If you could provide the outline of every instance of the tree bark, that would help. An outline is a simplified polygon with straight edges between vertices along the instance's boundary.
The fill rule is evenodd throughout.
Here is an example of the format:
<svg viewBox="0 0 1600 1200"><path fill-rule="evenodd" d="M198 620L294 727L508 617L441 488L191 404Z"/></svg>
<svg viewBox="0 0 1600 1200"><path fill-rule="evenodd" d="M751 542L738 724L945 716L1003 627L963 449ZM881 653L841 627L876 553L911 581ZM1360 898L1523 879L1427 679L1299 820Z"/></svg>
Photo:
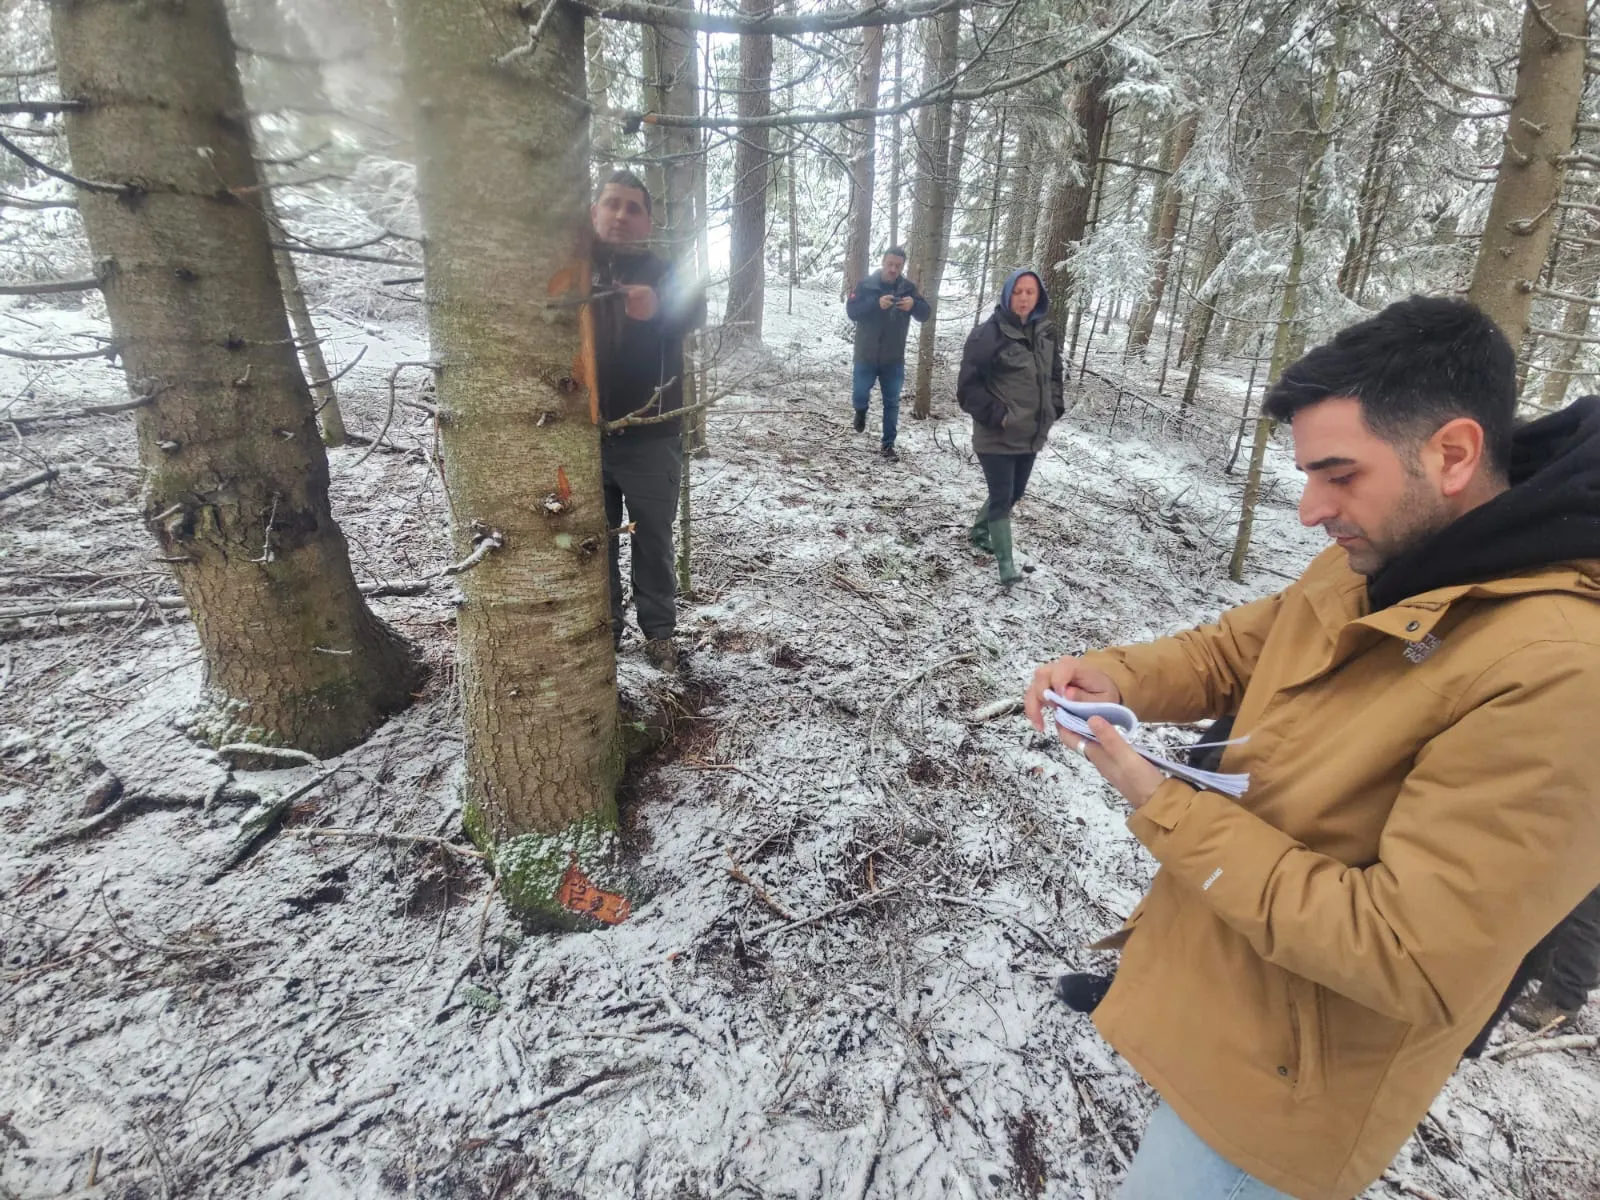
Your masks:
<svg viewBox="0 0 1600 1200"><path fill-rule="evenodd" d="M1337 277L1337 288L1347 299L1355 300L1369 270L1382 210L1380 199L1386 189L1389 163L1388 157L1400 116L1399 86L1404 74L1402 66L1395 64L1385 85L1358 193L1357 206L1357 228L1354 237L1347 239L1346 253Z"/></svg>
<svg viewBox="0 0 1600 1200"><path fill-rule="evenodd" d="M1148 290L1138 305L1130 322L1126 349L1129 354L1142 354L1151 339L1156 317L1164 295L1183 196L1177 177L1194 143L1198 124L1198 113L1190 113L1182 118L1169 134L1163 147L1162 166L1168 172L1158 190L1149 225L1148 240L1155 257L1154 273Z"/></svg>
<svg viewBox="0 0 1600 1200"><path fill-rule="evenodd" d="M220 0L152 6L87 0L51 6L61 89L87 106L65 118L73 169L78 176L126 185L124 196L85 190L78 199L131 390L154 397L135 411L140 458L145 469L144 522L160 544L194 616L205 665L207 697L195 731L209 741L266 741L329 756L360 742L384 716L405 706L419 671L404 641L368 611L356 587L344 538L329 512L327 464L279 290L233 47Z"/></svg>
<svg viewBox="0 0 1600 1200"><path fill-rule="evenodd" d="M898 245L900 241L900 226L902 179L902 138L903 116L897 115L891 118L889 206L889 245ZM896 26L894 36L894 103L898 105L903 102L904 38L904 26Z"/></svg>
<svg viewBox="0 0 1600 1200"><path fill-rule="evenodd" d="M1197 276L1195 300L1190 309L1179 357L1180 366L1187 354L1190 368L1180 407L1185 409L1195 402L1198 392L1205 352L1214 321L1217 302L1222 290L1211 282L1231 245L1231 234L1226 239L1221 230L1228 217L1219 205L1207 234L1205 256Z"/></svg>
<svg viewBox="0 0 1600 1200"><path fill-rule="evenodd" d="M763 320L765 271L766 205L770 160L768 127L744 128L736 149L731 222L731 264L724 324L727 336L734 342L760 342ZM772 35L744 33L740 35L740 68L737 84L737 114L742 118L765 117L771 112ZM769 10L768 0L741 0L741 12L748 16L764 16Z"/></svg>
<svg viewBox="0 0 1600 1200"><path fill-rule="evenodd" d="M1037 223L1038 197L1038 178L1035 173L1036 141L1032 125L1025 120L1018 131L1012 155L998 260L993 265L991 288L997 291L1004 276L1018 267L1031 264L1031 248Z"/></svg>
<svg viewBox="0 0 1600 1200"><path fill-rule="evenodd" d="M1064 314L1073 291L1073 280L1065 261L1086 233L1097 168L1110 115L1110 105L1104 96L1111 82L1108 73L1099 69L1079 84L1074 93L1073 114L1078 141L1057 180L1057 191L1050 204L1050 226L1045 240L1042 266L1053 312ZM1064 323L1056 317L1058 331Z"/></svg>
<svg viewBox="0 0 1600 1200"><path fill-rule="evenodd" d="M1508 120L1505 147L1467 298L1497 322L1515 348L1523 343L1533 296L1527 287L1537 279L1548 250L1568 152L1572 149L1577 115L1584 85L1587 21L1585 0L1530 0L1523 21L1515 96ZM1567 36L1553 36L1552 28Z"/></svg>
<svg viewBox="0 0 1600 1200"><path fill-rule="evenodd" d="M1307 237L1315 229L1322 172L1330 146L1338 98L1338 83L1344 60L1349 18L1343 11L1336 18L1335 42L1323 83L1323 90L1316 117L1316 131L1310 143L1306 168L1300 188L1290 261L1286 275L1266 387L1270 388L1297 353L1296 347L1304 342L1298 300ZM1241 583L1251 537L1266 448L1274 428L1272 420L1264 416L1257 420L1234 550L1230 559L1229 577Z"/></svg>
<svg viewBox="0 0 1600 1200"><path fill-rule="evenodd" d="M459 657L466 726L465 814L468 830L481 846L494 846L504 889L520 906L537 902L532 881L509 879L503 844L582 825L615 826L614 792L622 764L607 592L606 537L591 367L592 339L580 339L581 307L567 302L589 291L589 147L583 115L572 98L585 96L582 18L565 5L551 9L533 52L507 58L527 37L509 5L494 9L477 0L402 0L398 7L408 95L416 108L418 201L425 237L426 296L432 345L439 360L438 397L455 549L464 557L484 530L501 531L505 545L460 576Z"/></svg>
<svg viewBox="0 0 1600 1200"><path fill-rule="evenodd" d="M929 317L920 326L913 409L914 419L926 419L931 413L932 372L939 307L939 293L945 268L949 236L955 204L958 197L960 171L970 124L970 104L964 101L951 121L950 141L932 195L933 207L928 216L928 239L923 251L926 267L919 283L930 308Z"/></svg>
<svg viewBox="0 0 1600 1200"><path fill-rule="evenodd" d="M847 239L841 294L847 294L867 272L871 248L871 235L875 178L876 118L867 118L861 125L861 132L855 136L855 153L851 161L851 215ZM865 30L856 91L857 108L876 109L878 101L883 52L884 30L880 25Z"/></svg>

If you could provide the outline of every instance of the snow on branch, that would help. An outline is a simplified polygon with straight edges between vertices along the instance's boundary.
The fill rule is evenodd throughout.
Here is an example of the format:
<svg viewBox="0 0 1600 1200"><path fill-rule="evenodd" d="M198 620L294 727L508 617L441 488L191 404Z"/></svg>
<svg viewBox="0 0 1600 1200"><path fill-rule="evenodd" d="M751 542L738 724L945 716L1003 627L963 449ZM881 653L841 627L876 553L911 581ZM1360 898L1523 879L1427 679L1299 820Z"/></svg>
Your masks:
<svg viewBox="0 0 1600 1200"><path fill-rule="evenodd" d="M798 16L769 15L756 17L703 12L666 6L639 0L611 0L601 3L590 3L578 0L572 6L586 16L615 21L704 32L791 35L824 33L871 27L900 25L953 11L985 6L974 0L935 0L892 8L878 5Z"/></svg>
<svg viewBox="0 0 1600 1200"><path fill-rule="evenodd" d="M87 278L72 280L56 280L28 283L0 283L0 296L13 295L40 295L63 294L94 290L101 286L99 279Z"/></svg>
<svg viewBox="0 0 1600 1200"><path fill-rule="evenodd" d="M1028 71L1004 77L982 86L963 88L943 84L894 105L833 111L802 111L753 117L695 116L598 107L578 98L573 98L585 111L619 121L627 131L634 132L642 124L664 128L713 129L782 128L822 124L836 124L903 115L938 103L972 101L1017 89L1039 78L1056 73L1102 49L1143 15L1154 0L1143 0L1115 26L1072 51Z"/></svg>

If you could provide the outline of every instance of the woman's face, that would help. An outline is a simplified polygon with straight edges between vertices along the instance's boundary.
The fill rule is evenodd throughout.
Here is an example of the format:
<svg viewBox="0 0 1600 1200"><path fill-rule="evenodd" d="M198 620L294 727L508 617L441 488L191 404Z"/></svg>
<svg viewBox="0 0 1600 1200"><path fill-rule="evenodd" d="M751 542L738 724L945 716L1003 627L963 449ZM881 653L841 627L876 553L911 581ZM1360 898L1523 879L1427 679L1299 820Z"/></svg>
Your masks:
<svg viewBox="0 0 1600 1200"><path fill-rule="evenodd" d="M1038 281L1032 274L1025 274L1017 279L1013 285L1010 298L1009 308L1019 319L1026 321L1037 306L1041 289Z"/></svg>

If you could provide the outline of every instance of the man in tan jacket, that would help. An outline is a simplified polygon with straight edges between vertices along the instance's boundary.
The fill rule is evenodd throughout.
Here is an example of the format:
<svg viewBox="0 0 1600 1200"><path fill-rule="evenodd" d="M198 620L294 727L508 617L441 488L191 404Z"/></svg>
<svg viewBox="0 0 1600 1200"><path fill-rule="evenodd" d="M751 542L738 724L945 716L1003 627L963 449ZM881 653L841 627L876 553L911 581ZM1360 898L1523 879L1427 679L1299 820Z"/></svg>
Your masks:
<svg viewBox="0 0 1600 1200"><path fill-rule="evenodd" d="M1067 737L1132 806L1129 828L1161 864L1149 892L1112 943L1122 948L1119 972L1093 1018L1102 1033L1162 1097L1122 1191L1127 1200L1208 1200L1237 1197L1348 1200L1382 1174L1496 1007L1523 957L1600 882L1600 788L1595 785L1595 731L1600 713L1600 397L1514 430L1515 368L1513 350L1490 320L1464 302L1413 297L1343 332L1287 369L1266 400L1267 414L1292 425L1295 461L1307 477L1299 515L1335 540L1285 591L1226 612L1213 626L1041 666L1024 700L1029 719L1043 729L1045 688L1075 699L1121 701L1152 722L1237 716L1224 770L1250 773L1250 788L1238 801L1164 776L1097 719L1098 745Z"/></svg>

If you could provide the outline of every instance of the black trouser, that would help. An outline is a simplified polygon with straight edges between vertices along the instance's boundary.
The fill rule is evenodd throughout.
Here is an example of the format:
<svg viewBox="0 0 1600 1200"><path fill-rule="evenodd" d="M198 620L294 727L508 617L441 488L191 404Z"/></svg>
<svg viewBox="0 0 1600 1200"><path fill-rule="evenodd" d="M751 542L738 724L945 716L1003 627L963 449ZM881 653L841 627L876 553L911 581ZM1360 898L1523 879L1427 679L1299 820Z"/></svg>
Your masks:
<svg viewBox="0 0 1600 1200"><path fill-rule="evenodd" d="M630 535L632 595L640 629L649 640L671 637L675 629L676 583L673 526L678 506L682 464L680 439L675 436L606 436L602 444L602 470L607 525L614 530L623 524L624 504L634 528ZM610 598L613 638L621 638L626 614L619 560L619 534L609 538Z"/></svg>
<svg viewBox="0 0 1600 1200"><path fill-rule="evenodd" d="M1587 1001L1589 993L1600 986L1600 888L1587 896L1570 915L1560 923L1535 951L1535 957L1543 953L1542 971L1539 975L1541 996L1560 1008L1570 1010L1581 1008Z"/></svg>
<svg viewBox="0 0 1600 1200"><path fill-rule="evenodd" d="M1583 1006L1590 991L1600 986L1600 888L1592 892L1524 958L1488 1023L1465 1052L1465 1057L1479 1057L1500 1020L1531 982L1540 983L1540 995L1560 1008L1574 1010Z"/></svg>
<svg viewBox="0 0 1600 1200"><path fill-rule="evenodd" d="M978 458L987 484L989 500L984 519L990 521L1008 517L1013 506L1022 498L1036 458L1034 454L1006 454L978 453Z"/></svg>

